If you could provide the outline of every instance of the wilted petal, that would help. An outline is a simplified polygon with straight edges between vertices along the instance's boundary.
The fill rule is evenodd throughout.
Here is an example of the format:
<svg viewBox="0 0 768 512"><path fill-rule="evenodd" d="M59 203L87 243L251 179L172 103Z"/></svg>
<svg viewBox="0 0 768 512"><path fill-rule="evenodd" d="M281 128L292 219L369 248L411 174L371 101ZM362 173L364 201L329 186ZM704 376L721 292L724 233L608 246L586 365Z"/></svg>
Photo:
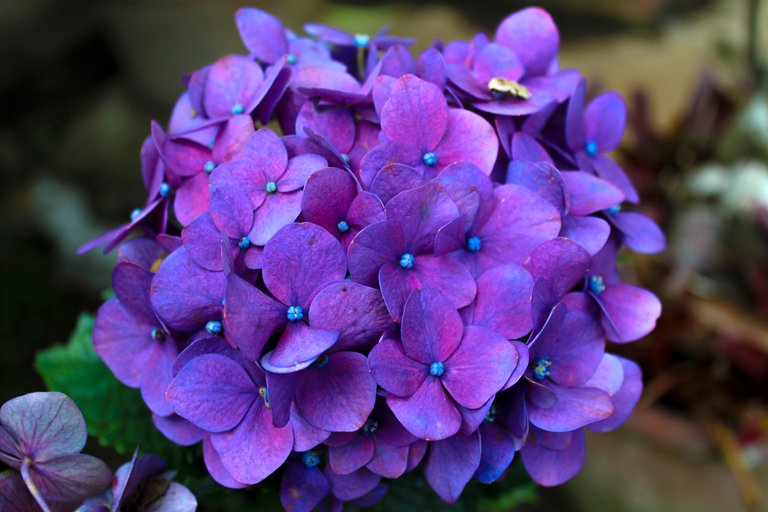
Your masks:
<svg viewBox="0 0 768 512"><path fill-rule="evenodd" d="M30 478L41 494L48 501L70 503L79 503L106 490L112 481L112 474L108 466L103 462L95 457L78 453L46 460L38 458L30 468Z"/></svg>

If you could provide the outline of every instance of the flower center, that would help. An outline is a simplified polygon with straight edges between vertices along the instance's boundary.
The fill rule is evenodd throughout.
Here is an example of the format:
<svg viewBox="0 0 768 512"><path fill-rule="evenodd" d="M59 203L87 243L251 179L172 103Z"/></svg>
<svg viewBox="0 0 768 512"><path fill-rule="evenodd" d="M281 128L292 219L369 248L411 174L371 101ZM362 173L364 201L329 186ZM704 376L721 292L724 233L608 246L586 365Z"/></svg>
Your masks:
<svg viewBox="0 0 768 512"><path fill-rule="evenodd" d="M414 256L410 253L404 253L400 258L399 263L400 267L404 268L405 269L409 269L413 267L414 263Z"/></svg>
<svg viewBox="0 0 768 512"><path fill-rule="evenodd" d="M551 375L550 367L552 366L552 362L546 357L542 357L535 361L533 367L533 374L534 378L538 381L542 381L546 377Z"/></svg>
<svg viewBox="0 0 768 512"><path fill-rule="evenodd" d="M295 64L297 61L297 56L294 54L288 54L287 57L287 63L290 64Z"/></svg>
<svg viewBox="0 0 768 512"><path fill-rule="evenodd" d="M341 158L345 163L349 163L350 162L350 158L348 154L344 153L341 153Z"/></svg>
<svg viewBox="0 0 768 512"><path fill-rule="evenodd" d="M171 188L169 184L165 182L164 182L160 185L159 190L159 192L162 197L166 197L170 192Z"/></svg>
<svg viewBox="0 0 768 512"><path fill-rule="evenodd" d="M495 404L492 404L488 412L484 418L484 422L486 422L491 423L495 421L497 412Z"/></svg>
<svg viewBox="0 0 768 512"><path fill-rule="evenodd" d="M368 47L370 40L370 36L366 34L356 34L354 37L354 43L356 47L360 48L364 48Z"/></svg>
<svg viewBox="0 0 768 512"><path fill-rule="evenodd" d="M134 221L141 215L142 211L140 208L137 208L133 210L130 215L130 220L133 221Z"/></svg>
<svg viewBox="0 0 768 512"><path fill-rule="evenodd" d="M242 237L238 243L238 246L243 249L246 249L250 247L251 243L249 237L245 236L243 237Z"/></svg>
<svg viewBox="0 0 768 512"><path fill-rule="evenodd" d="M205 163L203 168L205 172L209 174L213 172L213 171L216 167L216 165L212 160L211 162L210 160Z"/></svg>
<svg viewBox="0 0 768 512"><path fill-rule="evenodd" d="M596 142L591 140L585 144L585 151L589 156L593 157L597 155L598 153L598 146Z"/></svg>
<svg viewBox="0 0 768 512"><path fill-rule="evenodd" d="M621 205L614 205L607 209L608 214L614 217L618 215L620 213L621 209Z"/></svg>
<svg viewBox="0 0 768 512"><path fill-rule="evenodd" d="M501 77L494 77L488 83L488 89L496 99L502 99L506 97L517 98L527 100L531 98L532 94L528 88L517 82Z"/></svg>
<svg viewBox="0 0 768 512"><path fill-rule="evenodd" d="M239 103L238 103L233 106L232 105L231 112L234 116L235 115L243 114L245 110L243 105Z"/></svg>
<svg viewBox="0 0 768 512"><path fill-rule="evenodd" d="M302 462L305 466L309 468L313 468L319 465L320 461L320 457L317 453L312 451L308 451L303 454L302 458Z"/></svg>
<svg viewBox="0 0 768 512"><path fill-rule="evenodd" d="M589 277L589 289L593 294L598 295L604 291L606 287L603 280L602 276L598 275L594 275Z"/></svg>
<svg viewBox="0 0 768 512"><path fill-rule="evenodd" d="M261 396L264 401L265 405L267 408L271 408L271 405L269 399L269 395L268 391L266 387L260 387L258 391L259 395Z"/></svg>
<svg viewBox="0 0 768 512"><path fill-rule="evenodd" d="M328 365L329 360L329 356L326 354L324 354L321 356L313 363L315 367L319 368L323 368Z"/></svg>
<svg viewBox="0 0 768 512"><path fill-rule="evenodd" d="M287 309L286 317L287 316L288 321L295 322L303 319L303 310L301 306L292 306Z"/></svg>
<svg viewBox="0 0 768 512"><path fill-rule="evenodd" d="M423 155L422 159L425 165L429 166L433 166L437 163L438 159L435 153L433 152L428 152Z"/></svg>
<svg viewBox="0 0 768 512"><path fill-rule="evenodd" d="M439 377L443 375L445 370L444 365L443 363L438 361L439 362L435 362L431 363L429 370L430 371L430 375L437 377Z"/></svg>
<svg viewBox="0 0 768 512"><path fill-rule="evenodd" d="M165 338L165 334L163 330L158 328L153 328L150 335L153 339L157 341L161 341Z"/></svg>
<svg viewBox="0 0 768 512"><path fill-rule="evenodd" d="M273 181L269 181L271 182L266 183L265 189L267 193L271 194L276 192L277 190L277 186L275 182Z"/></svg>
<svg viewBox="0 0 768 512"><path fill-rule="evenodd" d="M348 231L350 226L349 225L347 221L343 220L341 220L337 225L338 232L339 231L343 233Z"/></svg>
<svg viewBox="0 0 768 512"><path fill-rule="evenodd" d="M213 335L217 335L221 333L223 329L222 322L217 320L213 320L206 323L205 328L208 333Z"/></svg>
<svg viewBox="0 0 768 512"><path fill-rule="evenodd" d="M472 236L467 239L466 245L466 249L471 252L476 252L480 250L482 245L481 241L477 236Z"/></svg>
<svg viewBox="0 0 768 512"><path fill-rule="evenodd" d="M369 418L363 426L361 430L364 435L370 435L377 431L379 424L375 419Z"/></svg>

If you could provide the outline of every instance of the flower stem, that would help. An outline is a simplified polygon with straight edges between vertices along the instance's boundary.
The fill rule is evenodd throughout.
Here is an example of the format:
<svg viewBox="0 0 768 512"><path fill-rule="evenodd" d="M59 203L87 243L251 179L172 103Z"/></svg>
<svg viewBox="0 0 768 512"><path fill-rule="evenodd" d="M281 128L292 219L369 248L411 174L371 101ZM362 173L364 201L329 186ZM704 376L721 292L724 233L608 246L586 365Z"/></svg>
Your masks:
<svg viewBox="0 0 768 512"><path fill-rule="evenodd" d="M21 475L24 482L31 494L42 510L44 512L51 512L51 511L35 484L32 480L30 475L31 459L25 457L21 466Z"/></svg>

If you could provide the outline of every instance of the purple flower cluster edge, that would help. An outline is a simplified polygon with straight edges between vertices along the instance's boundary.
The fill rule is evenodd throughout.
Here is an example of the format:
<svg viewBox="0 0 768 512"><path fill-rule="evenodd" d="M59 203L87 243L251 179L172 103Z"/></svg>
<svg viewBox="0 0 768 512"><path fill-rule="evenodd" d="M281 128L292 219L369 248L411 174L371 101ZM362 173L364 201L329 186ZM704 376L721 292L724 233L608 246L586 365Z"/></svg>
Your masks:
<svg viewBox="0 0 768 512"><path fill-rule="evenodd" d="M609 156L621 141L627 114L623 99L612 91L587 100L585 81L577 71L558 68L559 33L550 15L540 8L524 8L503 20L492 37L479 33L469 41L436 42L415 58L407 48L413 41L386 34L351 34L322 24L306 25L307 37L296 35L269 13L245 7L235 17L247 53L227 56L186 76L186 87L165 127L154 121L140 154L147 200L124 224L81 248L120 249L112 277L115 296L99 308L94 335L95 349L119 380L140 391L160 432L181 446L201 443L208 472L221 486L244 489L280 472L280 498L287 511L340 510L345 502L370 506L386 495L386 482L421 467L431 488L445 501L455 502L470 479L489 484L502 478L517 454L532 479L543 486L559 485L577 474L585 459L584 429L600 432L616 429L628 418L642 392L642 375L636 363L608 352L609 343L629 343L651 333L662 310L659 300L648 291L622 281L616 260L622 245L642 254L663 251L665 236L653 221L634 209L640 199L628 176Z"/></svg>

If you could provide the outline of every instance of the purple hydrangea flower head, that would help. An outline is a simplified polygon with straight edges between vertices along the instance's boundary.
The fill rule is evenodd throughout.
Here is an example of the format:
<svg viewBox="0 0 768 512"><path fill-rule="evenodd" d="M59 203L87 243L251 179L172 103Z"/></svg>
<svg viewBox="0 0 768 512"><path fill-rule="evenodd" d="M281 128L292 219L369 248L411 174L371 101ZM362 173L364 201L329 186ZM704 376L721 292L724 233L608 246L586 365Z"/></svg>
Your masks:
<svg viewBox="0 0 768 512"><path fill-rule="evenodd" d="M432 292L424 290L412 292L403 314L401 342L385 338L371 352L369 363L372 373L383 389L390 393L387 402L397 418L409 432L420 438L428 440L441 440L456 434L461 426L461 417L456 405L472 409L481 407L504 386L515 367L519 357L515 348L504 337L485 328L474 326L464 327L463 322L451 303Z"/></svg>
<svg viewBox="0 0 768 512"><path fill-rule="evenodd" d="M76 506L85 499L101 492L108 487L111 481L111 472L103 462L91 456L79 453L85 445L87 434L84 419L74 402L65 395L55 392L37 392L11 399L0 407L0 461L19 473L27 491L44 512L49 512L55 509ZM7 476L3 481L3 487L7 486L13 493L22 494L17 476Z"/></svg>

